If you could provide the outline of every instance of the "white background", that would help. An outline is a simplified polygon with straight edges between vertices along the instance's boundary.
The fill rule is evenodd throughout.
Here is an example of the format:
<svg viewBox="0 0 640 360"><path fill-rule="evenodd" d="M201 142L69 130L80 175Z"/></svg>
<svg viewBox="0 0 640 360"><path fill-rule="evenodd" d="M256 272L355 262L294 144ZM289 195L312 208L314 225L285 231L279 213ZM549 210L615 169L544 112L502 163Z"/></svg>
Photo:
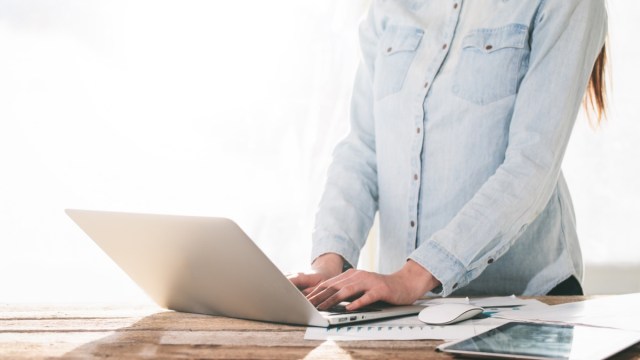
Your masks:
<svg viewBox="0 0 640 360"><path fill-rule="evenodd" d="M358 58L357 26L368 1L309 0L247 1L194 1L0 0L0 302L26 302L148 301L145 295L64 215L63 208L76 208L233 217L283 271L307 268L313 218L333 146L346 133L349 93ZM610 37L613 83L609 121L593 130L586 119L579 117L563 167L573 194L587 271L587 290L595 293L640 291L639 275L627 272L640 264L640 186L636 185L640 174L640 111L637 106L640 54L638 43L640 3L620 0L610 2ZM614 266L624 270L605 276L602 284L594 282Z"/></svg>

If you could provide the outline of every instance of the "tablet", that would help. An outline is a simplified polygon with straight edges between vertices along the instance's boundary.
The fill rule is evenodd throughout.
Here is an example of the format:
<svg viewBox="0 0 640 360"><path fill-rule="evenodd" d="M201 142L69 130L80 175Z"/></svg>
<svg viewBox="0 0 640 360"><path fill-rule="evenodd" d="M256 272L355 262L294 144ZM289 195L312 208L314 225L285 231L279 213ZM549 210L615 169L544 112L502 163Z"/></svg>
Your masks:
<svg viewBox="0 0 640 360"><path fill-rule="evenodd" d="M436 350L459 355L489 358L535 359L604 359L640 341L640 332L622 330L607 328L553 324L510 322L488 331L464 340L441 345Z"/></svg>

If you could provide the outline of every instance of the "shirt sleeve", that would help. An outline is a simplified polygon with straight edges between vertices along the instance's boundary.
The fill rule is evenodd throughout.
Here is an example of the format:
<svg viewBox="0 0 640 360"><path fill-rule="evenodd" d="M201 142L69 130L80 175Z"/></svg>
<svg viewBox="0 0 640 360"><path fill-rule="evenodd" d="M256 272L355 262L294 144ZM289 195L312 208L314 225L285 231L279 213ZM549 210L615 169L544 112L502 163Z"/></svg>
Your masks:
<svg viewBox="0 0 640 360"><path fill-rule="evenodd" d="M316 217L311 256L312 260L325 253L332 252L340 255L353 266L357 266L360 251L365 242L377 209L378 192L373 109L372 78L379 31L376 27L374 4L372 5L366 17L361 24L359 33L362 56L354 84L351 101L349 134L336 147L333 153L333 159L328 171L327 180Z"/></svg>
<svg viewBox="0 0 640 360"><path fill-rule="evenodd" d="M606 10L602 0L542 1L533 22L530 43L531 49L528 70L520 85L509 130L509 142L503 163L444 228L436 232L408 257L430 271L442 284L441 296L446 296L456 289L462 287L481 274L487 266L504 254L527 227L543 211L551 196L558 180L562 159L596 58L602 48L606 32Z"/></svg>

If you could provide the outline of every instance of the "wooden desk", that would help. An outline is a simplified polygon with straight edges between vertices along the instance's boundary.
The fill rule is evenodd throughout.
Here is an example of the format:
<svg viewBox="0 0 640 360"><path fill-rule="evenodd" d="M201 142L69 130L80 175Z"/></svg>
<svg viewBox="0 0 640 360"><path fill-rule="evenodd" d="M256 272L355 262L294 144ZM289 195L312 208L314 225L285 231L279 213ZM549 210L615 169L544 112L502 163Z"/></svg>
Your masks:
<svg viewBox="0 0 640 360"><path fill-rule="evenodd" d="M198 358L217 359L287 359L291 358L318 359L433 359L450 358L450 356L435 352L435 348L441 341L426 340L416 341L371 341L337 342L307 341L303 339L305 328L209 316L173 312L150 306L109 306L9 305L0 305L0 358L17 359L49 358L58 357L83 359L93 357L120 359L125 358L155 358L178 359ZM618 355L615 359L640 359L640 343ZM581 300L585 297L541 297L542 301L552 304Z"/></svg>

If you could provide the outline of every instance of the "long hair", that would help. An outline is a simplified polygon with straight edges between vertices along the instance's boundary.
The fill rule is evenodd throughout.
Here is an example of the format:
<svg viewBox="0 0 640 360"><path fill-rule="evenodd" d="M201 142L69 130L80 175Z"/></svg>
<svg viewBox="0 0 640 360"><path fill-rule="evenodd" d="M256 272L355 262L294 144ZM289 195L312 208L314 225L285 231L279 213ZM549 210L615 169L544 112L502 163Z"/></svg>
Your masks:
<svg viewBox="0 0 640 360"><path fill-rule="evenodd" d="M607 53L607 47L605 42L594 64L590 77L585 95L584 104L589 120L591 120L590 114L595 113L598 126L604 118L605 120L607 116L606 72L608 58Z"/></svg>

